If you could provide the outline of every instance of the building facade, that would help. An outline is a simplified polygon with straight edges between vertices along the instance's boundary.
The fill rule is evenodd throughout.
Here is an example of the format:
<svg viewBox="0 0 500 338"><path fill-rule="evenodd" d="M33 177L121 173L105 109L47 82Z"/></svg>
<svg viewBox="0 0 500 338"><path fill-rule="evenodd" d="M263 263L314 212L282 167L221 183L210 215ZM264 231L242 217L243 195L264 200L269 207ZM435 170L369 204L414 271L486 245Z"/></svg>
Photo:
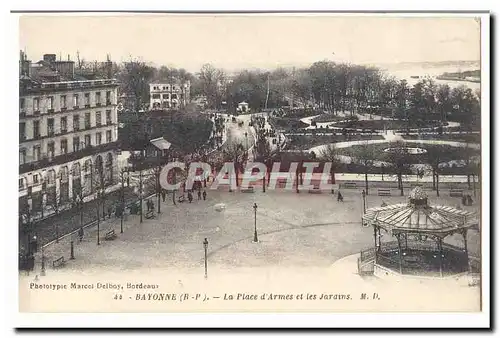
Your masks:
<svg viewBox="0 0 500 338"><path fill-rule="evenodd" d="M55 67L48 67L41 73L33 74L30 67L23 66L20 75L19 120L19 198L20 208L29 208L32 214L43 213L73 202L78 198L91 197L97 190L111 185L117 181L117 152L118 148L117 107L117 82L112 79L87 79L75 76L70 62L69 67L65 72L58 71ZM24 64L29 63L22 54Z"/></svg>
<svg viewBox="0 0 500 338"><path fill-rule="evenodd" d="M163 109L178 109L186 106L187 103L190 102L190 81L183 83L168 84L162 83L150 83L150 109L154 110Z"/></svg>

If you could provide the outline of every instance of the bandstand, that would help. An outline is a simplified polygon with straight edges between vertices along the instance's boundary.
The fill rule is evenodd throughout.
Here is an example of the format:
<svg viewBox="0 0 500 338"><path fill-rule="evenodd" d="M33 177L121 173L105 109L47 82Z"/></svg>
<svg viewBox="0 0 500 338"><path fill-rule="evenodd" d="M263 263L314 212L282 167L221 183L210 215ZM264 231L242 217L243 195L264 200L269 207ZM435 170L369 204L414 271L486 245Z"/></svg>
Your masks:
<svg viewBox="0 0 500 338"><path fill-rule="evenodd" d="M479 272L480 267L479 260L469 257L467 242L467 234L469 230L478 226L478 219L476 213L445 206L430 206L426 194L420 187L416 187L410 193L408 203L398 204L372 208L368 209L363 216L363 224L368 227L373 227L374 248L363 251L358 261L358 269L360 273L372 272L376 276L382 277L393 276L403 276L447 277L470 272ZM444 243L445 239L458 234L460 240L456 240L455 236L452 241L455 245Z"/></svg>

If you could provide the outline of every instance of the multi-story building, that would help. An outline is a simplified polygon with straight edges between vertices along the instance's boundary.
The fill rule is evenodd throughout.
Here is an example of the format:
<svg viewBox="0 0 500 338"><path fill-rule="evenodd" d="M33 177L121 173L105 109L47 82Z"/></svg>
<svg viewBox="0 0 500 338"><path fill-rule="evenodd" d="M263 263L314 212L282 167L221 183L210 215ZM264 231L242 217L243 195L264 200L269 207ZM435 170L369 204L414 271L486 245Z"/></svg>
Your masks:
<svg viewBox="0 0 500 338"><path fill-rule="evenodd" d="M20 208L29 207L33 214L42 213L51 207L55 207L70 203L79 196L92 196L97 190L114 183L117 179L117 165L118 136L116 103L118 83L113 79L92 76L84 77L75 74L74 63L70 61L56 61L53 54L44 55L44 60L33 66L21 51L20 74L19 120L19 196Z"/></svg>
<svg viewBox="0 0 500 338"><path fill-rule="evenodd" d="M150 83L150 108L155 110L160 109L177 109L185 106L190 100L190 81L183 83L174 83L170 84L160 83Z"/></svg>

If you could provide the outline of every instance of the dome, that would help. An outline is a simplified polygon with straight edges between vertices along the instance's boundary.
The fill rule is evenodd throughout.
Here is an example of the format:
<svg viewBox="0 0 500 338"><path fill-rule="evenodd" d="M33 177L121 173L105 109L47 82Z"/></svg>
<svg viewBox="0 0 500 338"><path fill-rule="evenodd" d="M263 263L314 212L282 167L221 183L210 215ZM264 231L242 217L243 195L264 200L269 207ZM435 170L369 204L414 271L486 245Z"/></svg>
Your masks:
<svg viewBox="0 0 500 338"><path fill-rule="evenodd" d="M409 199L412 200L420 200L427 199L428 197L427 195L420 186L416 186L409 194Z"/></svg>

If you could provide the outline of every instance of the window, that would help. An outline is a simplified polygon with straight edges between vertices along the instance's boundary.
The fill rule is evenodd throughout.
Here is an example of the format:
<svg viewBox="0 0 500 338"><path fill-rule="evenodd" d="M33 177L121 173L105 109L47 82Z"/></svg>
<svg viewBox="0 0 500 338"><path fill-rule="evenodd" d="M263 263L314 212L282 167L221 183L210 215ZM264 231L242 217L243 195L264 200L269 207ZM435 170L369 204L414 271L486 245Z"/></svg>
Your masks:
<svg viewBox="0 0 500 338"><path fill-rule="evenodd" d="M74 115L73 118L73 130L75 131L79 131L80 129L80 122L79 115Z"/></svg>
<svg viewBox="0 0 500 338"><path fill-rule="evenodd" d="M49 136L53 136L54 134L54 118L49 118L47 121L47 135Z"/></svg>
<svg viewBox="0 0 500 338"><path fill-rule="evenodd" d="M79 108L79 96L78 94L74 94L73 97L73 104L74 108Z"/></svg>
<svg viewBox="0 0 500 338"><path fill-rule="evenodd" d="M101 145L102 141L102 134L103 133L99 132L97 133L96 134L96 145Z"/></svg>
<svg viewBox="0 0 500 338"><path fill-rule="evenodd" d="M40 138L40 121L36 120L34 121L33 122L33 138Z"/></svg>
<svg viewBox="0 0 500 338"><path fill-rule="evenodd" d="M20 122L19 125L19 133L20 141L22 141L26 139L26 126L25 122Z"/></svg>
<svg viewBox="0 0 500 338"><path fill-rule="evenodd" d="M25 98L20 98L20 100L19 104L20 110L24 110L25 108Z"/></svg>
<svg viewBox="0 0 500 338"><path fill-rule="evenodd" d="M172 99L177 99L177 94L172 94Z"/></svg>
<svg viewBox="0 0 500 338"><path fill-rule="evenodd" d="M160 99L160 94L154 94L152 95L153 99Z"/></svg>
<svg viewBox="0 0 500 338"><path fill-rule="evenodd" d="M106 104L109 105L111 104L111 91L107 91L106 94Z"/></svg>
<svg viewBox="0 0 500 338"><path fill-rule="evenodd" d="M19 178L19 189L24 189L24 178Z"/></svg>
<svg viewBox="0 0 500 338"><path fill-rule="evenodd" d="M100 106L101 104L101 92L97 92L95 93L96 101L96 105Z"/></svg>
<svg viewBox="0 0 500 338"><path fill-rule="evenodd" d="M91 116L90 112L86 113L85 114L85 129L90 129L91 127Z"/></svg>
<svg viewBox="0 0 500 338"><path fill-rule="evenodd" d="M67 117L61 117L60 122L61 129L61 133L66 133L67 131Z"/></svg>
<svg viewBox="0 0 500 338"><path fill-rule="evenodd" d="M53 97L51 96L52 97L48 97L47 100L47 108L49 111L53 111Z"/></svg>
<svg viewBox="0 0 500 338"><path fill-rule="evenodd" d="M84 100L85 107L90 107L90 93L85 93L85 97L84 99L85 101Z"/></svg>
<svg viewBox="0 0 500 338"><path fill-rule="evenodd" d="M33 182L34 184L38 184L39 182L38 174L34 174L33 177Z"/></svg>
<svg viewBox="0 0 500 338"><path fill-rule="evenodd" d="M106 113L106 124L108 125L112 124L111 110L107 110Z"/></svg>
<svg viewBox="0 0 500 338"><path fill-rule="evenodd" d="M101 112L96 112L96 125L97 127L101 126L102 120Z"/></svg>
<svg viewBox="0 0 500 338"><path fill-rule="evenodd" d="M19 160L21 165L26 163L26 149L24 148L22 149L20 149L19 154Z"/></svg>
<svg viewBox="0 0 500 338"><path fill-rule="evenodd" d="M86 147L90 147L91 145L91 136L92 135L89 134L85 135L85 145Z"/></svg>
<svg viewBox="0 0 500 338"><path fill-rule="evenodd" d="M68 144L66 139L61 139L60 144L61 154L66 154L68 151Z"/></svg>
<svg viewBox="0 0 500 338"><path fill-rule="evenodd" d="M51 158L55 156L55 143L53 142L49 142L47 145L47 151L49 158Z"/></svg>
<svg viewBox="0 0 500 338"><path fill-rule="evenodd" d="M35 161L39 161L41 158L41 149L40 145L35 145L33 148L33 157Z"/></svg>
<svg viewBox="0 0 500 338"><path fill-rule="evenodd" d="M33 101L33 107L34 111L37 111L37 113L40 109L40 99L38 98L34 98Z"/></svg>
<svg viewBox="0 0 500 338"><path fill-rule="evenodd" d="M80 150L80 138L78 137L74 137L73 140L73 151L76 152Z"/></svg>
<svg viewBox="0 0 500 338"><path fill-rule="evenodd" d="M65 109L67 108L66 95L62 95L60 98L60 105L61 109Z"/></svg>
<svg viewBox="0 0 500 338"><path fill-rule="evenodd" d="M167 94L163 94L163 99L168 99L169 97L169 95Z"/></svg>
<svg viewBox="0 0 500 338"><path fill-rule="evenodd" d="M111 130L107 130L109 131L106 131L106 142L109 143L112 141L112 134Z"/></svg>

